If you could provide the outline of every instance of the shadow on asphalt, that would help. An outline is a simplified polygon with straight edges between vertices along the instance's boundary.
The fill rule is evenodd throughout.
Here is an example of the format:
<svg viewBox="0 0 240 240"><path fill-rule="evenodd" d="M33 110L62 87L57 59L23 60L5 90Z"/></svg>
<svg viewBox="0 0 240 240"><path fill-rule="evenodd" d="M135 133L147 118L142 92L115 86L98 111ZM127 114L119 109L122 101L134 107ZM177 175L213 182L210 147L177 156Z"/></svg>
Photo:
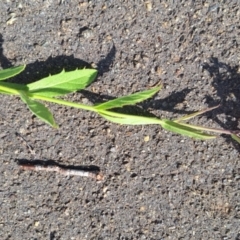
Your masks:
<svg viewBox="0 0 240 240"><path fill-rule="evenodd" d="M239 130L238 126L240 115L240 79L239 66L232 67L222 62L219 62L218 58L211 57L208 62L207 62L202 65L203 69L207 71L212 79L212 85L216 91L217 95L219 96L221 100L220 107L216 109L212 112L208 113L214 121L218 123L222 128L230 130ZM206 98L209 106L213 106L219 104L219 102L216 102L211 96L207 95ZM240 150L239 144L232 140L229 135L225 135L227 142L233 142L236 149ZM220 120L217 116L224 113L226 117L224 122Z"/></svg>

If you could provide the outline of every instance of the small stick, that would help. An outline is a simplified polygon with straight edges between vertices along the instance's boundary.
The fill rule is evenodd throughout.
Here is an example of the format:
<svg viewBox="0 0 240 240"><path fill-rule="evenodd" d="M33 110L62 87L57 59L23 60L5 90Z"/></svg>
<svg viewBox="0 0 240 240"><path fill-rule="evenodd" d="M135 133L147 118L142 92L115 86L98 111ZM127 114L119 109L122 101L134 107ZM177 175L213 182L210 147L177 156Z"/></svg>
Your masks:
<svg viewBox="0 0 240 240"><path fill-rule="evenodd" d="M36 164L20 164L20 168L24 170L44 171L50 171L57 172L64 175L68 176L73 175L85 177L89 177L98 180L96 181L101 181L105 178L104 177L100 172L93 172L85 170L73 169L68 169L55 165L49 165L45 166Z"/></svg>

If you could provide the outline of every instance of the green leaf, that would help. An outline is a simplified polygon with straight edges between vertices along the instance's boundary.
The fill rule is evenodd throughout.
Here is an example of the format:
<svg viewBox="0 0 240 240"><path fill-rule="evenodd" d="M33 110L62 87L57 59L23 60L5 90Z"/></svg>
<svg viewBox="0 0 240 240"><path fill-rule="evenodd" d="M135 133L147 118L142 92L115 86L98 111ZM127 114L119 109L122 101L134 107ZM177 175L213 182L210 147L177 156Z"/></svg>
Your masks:
<svg viewBox="0 0 240 240"><path fill-rule="evenodd" d="M204 140L216 138L216 136L211 135L204 133L203 132L190 127L185 124L183 125L170 120L164 119L162 122L161 126L165 129L172 132L180 134L186 136L198 139Z"/></svg>
<svg viewBox="0 0 240 240"><path fill-rule="evenodd" d="M59 96L79 90L83 89L88 85L95 79L97 74L97 70L93 69L76 69L78 70L67 72L65 72L65 70L58 74L47 77L35 82L28 84L29 92L43 96L50 97L54 97Z"/></svg>
<svg viewBox="0 0 240 240"><path fill-rule="evenodd" d="M151 97L158 92L161 88L162 87L157 87L155 88L137 93L126 96L120 97L116 99L112 100L109 101L95 106L95 108L99 110L103 110L122 107L126 105L133 105L137 103L145 100Z"/></svg>
<svg viewBox="0 0 240 240"><path fill-rule="evenodd" d="M240 139L236 134L232 134L231 137L240 144Z"/></svg>
<svg viewBox="0 0 240 240"><path fill-rule="evenodd" d="M101 116L109 121L120 124L137 125L156 124L161 124L161 120L157 118L146 117L131 115L122 114L108 111L98 111L99 115L101 115Z"/></svg>
<svg viewBox="0 0 240 240"><path fill-rule="evenodd" d="M22 66L13 67L6 69L0 70L0 81L13 77L17 75L22 72L25 68L26 66L24 65Z"/></svg>
<svg viewBox="0 0 240 240"><path fill-rule="evenodd" d="M28 97L26 93L22 91L19 91L20 96L23 102L26 103L31 112L39 118L48 124L55 128L57 128L58 127L54 120L52 113L49 110L49 109L42 104Z"/></svg>

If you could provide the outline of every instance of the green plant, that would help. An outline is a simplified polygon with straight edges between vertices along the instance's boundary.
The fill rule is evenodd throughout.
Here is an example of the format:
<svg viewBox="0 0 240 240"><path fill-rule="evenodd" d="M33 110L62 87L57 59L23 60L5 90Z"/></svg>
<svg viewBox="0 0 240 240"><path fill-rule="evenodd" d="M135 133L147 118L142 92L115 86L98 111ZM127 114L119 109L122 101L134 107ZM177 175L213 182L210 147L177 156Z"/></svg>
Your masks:
<svg viewBox="0 0 240 240"><path fill-rule="evenodd" d="M20 66L2 70L0 72L0 94L18 95L21 99L36 116L53 127L58 127L49 109L44 105L36 100L45 101L96 112L104 118L112 122L120 124L138 125L153 124L159 124L163 128L170 131L193 138L205 140L217 137L209 134L205 132L214 132L222 134L228 134L232 136L232 138L240 143L240 138L235 134L238 132L221 129L210 128L188 124L188 123L183 122L213 109L217 107L202 110L175 120L161 119L154 117L139 116L116 112L114 109L122 107L126 105L134 105L151 97L159 91L162 87L157 87L144 91L125 96L99 104L91 106L72 102L57 98L55 98L78 90L83 89L91 83L97 76L97 70L93 69L84 69L67 72L63 71L58 74L44 78L38 81L25 85L1 81L20 74L25 68L25 66Z"/></svg>

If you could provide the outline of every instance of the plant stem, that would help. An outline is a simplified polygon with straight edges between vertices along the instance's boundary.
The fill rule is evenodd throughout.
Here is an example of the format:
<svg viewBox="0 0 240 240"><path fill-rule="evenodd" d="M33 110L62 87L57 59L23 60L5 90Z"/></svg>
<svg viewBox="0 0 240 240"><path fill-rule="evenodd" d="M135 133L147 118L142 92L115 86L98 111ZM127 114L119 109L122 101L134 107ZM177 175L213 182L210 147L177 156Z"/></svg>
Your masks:
<svg viewBox="0 0 240 240"><path fill-rule="evenodd" d="M162 120L157 118L151 117L147 117L135 115L132 115L120 113L115 112L106 110L99 110L97 111L100 115L102 113L109 116L109 117L124 118L122 119L126 118L125 119L129 118L136 119L136 121L140 121L141 120L143 122L147 122L144 124L160 124L160 126L163 122ZM128 125L130 124L128 123L127 123Z"/></svg>
<svg viewBox="0 0 240 240"><path fill-rule="evenodd" d="M71 102L65 100L53 98L37 95L35 94L27 93L30 98L31 96L31 98L45 101L59 104L72 107L78 108L91 111L96 112L98 111L93 107L95 106L90 106L82 104Z"/></svg>
<svg viewBox="0 0 240 240"><path fill-rule="evenodd" d="M99 110L94 107L95 106L90 106L82 104L71 102L65 100L47 97L34 94L28 93L28 96L34 99L36 99L46 101L63 105L73 107L82 109L90 111L99 113L103 113L112 117L121 118L127 118L131 117L137 120L144 120L148 122L147 124L161 124L162 122L160 119L156 118L149 118L141 116L131 115L114 112L105 110Z"/></svg>
<svg viewBox="0 0 240 240"><path fill-rule="evenodd" d="M0 90L1 90L7 94L19 95L19 90L11 88L4 86L3 87L0 83Z"/></svg>

